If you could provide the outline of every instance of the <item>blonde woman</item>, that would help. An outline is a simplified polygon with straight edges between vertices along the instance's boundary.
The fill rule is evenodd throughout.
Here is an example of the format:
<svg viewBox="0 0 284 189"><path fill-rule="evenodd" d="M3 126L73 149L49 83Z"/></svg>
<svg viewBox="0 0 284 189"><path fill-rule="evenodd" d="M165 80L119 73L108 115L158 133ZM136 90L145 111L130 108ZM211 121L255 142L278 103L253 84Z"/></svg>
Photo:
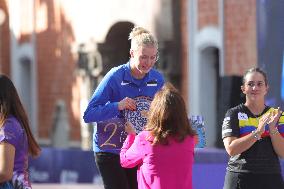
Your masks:
<svg viewBox="0 0 284 189"><path fill-rule="evenodd" d="M153 68L157 60L158 50L158 43L154 36L147 30L141 27L135 27L128 36L131 41L130 58L128 63L119 66L111 69L105 76L95 91L84 114L84 120L86 123L103 121L122 116L124 110L136 111L136 104L135 97L144 96L152 98L155 94L162 86L164 82L163 76L158 71ZM137 189L136 168L131 169L121 168L119 156L120 149L102 149L98 143L99 137L105 133L97 133L98 129L95 128L94 135L93 148L95 155L96 164L102 177L105 189Z"/></svg>

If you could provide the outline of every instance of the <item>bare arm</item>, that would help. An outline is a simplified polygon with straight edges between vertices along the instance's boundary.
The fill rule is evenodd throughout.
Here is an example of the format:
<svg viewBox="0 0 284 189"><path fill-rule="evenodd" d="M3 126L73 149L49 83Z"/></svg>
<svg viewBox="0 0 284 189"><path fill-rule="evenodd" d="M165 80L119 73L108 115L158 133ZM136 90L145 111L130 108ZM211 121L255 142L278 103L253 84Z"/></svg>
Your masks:
<svg viewBox="0 0 284 189"><path fill-rule="evenodd" d="M234 137L227 137L223 139L223 142L226 150L229 155L232 156L239 154L247 150L257 141L253 134L250 134L240 138Z"/></svg>
<svg viewBox="0 0 284 189"><path fill-rule="evenodd" d="M4 142L0 142L0 183L2 183L6 181L8 181L12 179L14 164L15 149L14 146L8 143Z"/></svg>
<svg viewBox="0 0 284 189"><path fill-rule="evenodd" d="M269 130L272 143L274 149L276 153L279 157L284 158L284 139L279 132L276 126L275 126L277 123L282 113L279 109L278 107L278 112L277 110L273 116L272 114L272 120L269 125Z"/></svg>
<svg viewBox="0 0 284 189"><path fill-rule="evenodd" d="M270 134L273 147L276 153L280 158L284 158L284 139L278 131L276 133L272 135ZM276 132L273 130L275 130L275 128L273 129L269 129L274 131L273 132Z"/></svg>
<svg viewBox="0 0 284 189"><path fill-rule="evenodd" d="M229 155L232 156L242 153L247 150L254 144L264 131L265 127L265 126L270 119L270 114L266 114L259 120L259 124L257 129L256 129L254 133L251 133L245 136L240 138L234 137L227 137L223 139L223 142L226 150Z"/></svg>

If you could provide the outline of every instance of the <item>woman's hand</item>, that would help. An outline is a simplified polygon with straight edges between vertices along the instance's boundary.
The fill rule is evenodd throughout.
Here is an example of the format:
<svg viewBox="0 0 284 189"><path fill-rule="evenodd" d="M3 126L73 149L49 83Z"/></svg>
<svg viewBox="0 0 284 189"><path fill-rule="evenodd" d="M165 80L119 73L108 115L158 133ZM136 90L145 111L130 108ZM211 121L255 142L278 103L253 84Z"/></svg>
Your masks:
<svg viewBox="0 0 284 189"><path fill-rule="evenodd" d="M125 97L125 98L121 100L118 104L118 109L121 110L126 110L124 109L132 110L136 110L136 101L128 97Z"/></svg>
<svg viewBox="0 0 284 189"><path fill-rule="evenodd" d="M281 112L280 108L279 108L272 110L271 120L269 124L269 128L270 136L274 150L276 153L280 158L284 158L284 149L283 147L284 143L284 139L279 132L277 126L279 119L282 114L282 110Z"/></svg>
<svg viewBox="0 0 284 189"><path fill-rule="evenodd" d="M257 133L261 136L261 134L263 134L265 130L265 126L269 123L271 122L272 113L270 112L265 114L260 118L257 129Z"/></svg>
<svg viewBox="0 0 284 189"><path fill-rule="evenodd" d="M269 124L269 127L273 127L271 126L275 127L282 113L282 112L279 107L278 108L273 110L271 114L270 120L268 124Z"/></svg>
<svg viewBox="0 0 284 189"><path fill-rule="evenodd" d="M127 121L125 125L125 131L129 134L135 134L136 136L136 132L133 126L130 122Z"/></svg>

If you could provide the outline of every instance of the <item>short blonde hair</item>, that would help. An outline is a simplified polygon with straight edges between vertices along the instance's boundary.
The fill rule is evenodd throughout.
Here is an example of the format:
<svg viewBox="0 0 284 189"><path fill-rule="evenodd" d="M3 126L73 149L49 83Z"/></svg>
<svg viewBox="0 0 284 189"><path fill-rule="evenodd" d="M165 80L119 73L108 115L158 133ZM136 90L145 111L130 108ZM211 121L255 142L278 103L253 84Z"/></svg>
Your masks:
<svg viewBox="0 0 284 189"><path fill-rule="evenodd" d="M131 49L135 50L142 46L153 46L158 49L158 43L155 37L147 30L142 27L138 26L137 26L133 28L129 35L129 40L131 40Z"/></svg>

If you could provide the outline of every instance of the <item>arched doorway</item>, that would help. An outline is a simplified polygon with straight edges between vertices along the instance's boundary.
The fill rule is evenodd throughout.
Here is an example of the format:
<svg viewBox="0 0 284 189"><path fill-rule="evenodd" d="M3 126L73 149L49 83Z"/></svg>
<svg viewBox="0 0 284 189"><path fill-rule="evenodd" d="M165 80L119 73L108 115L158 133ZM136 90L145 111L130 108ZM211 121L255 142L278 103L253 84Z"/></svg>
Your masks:
<svg viewBox="0 0 284 189"><path fill-rule="evenodd" d="M221 130L218 123L218 111L219 104L218 97L220 92L220 88L219 83L222 71L223 66L222 57L222 50L223 52L222 43L221 32L218 28L209 26L198 31L194 30L195 31L192 36L191 46L191 50L189 52L190 57L189 66L189 105L190 115L202 115L204 118L206 132L205 134L208 147L216 147L217 135Z"/></svg>
<svg viewBox="0 0 284 189"><path fill-rule="evenodd" d="M134 26L134 24L129 22L119 22L115 24L114 24L109 30L104 43L98 44L98 50L102 57L103 66L103 70L102 74L104 75L113 67L123 64L127 62L129 58L130 41L128 39L129 34L132 29Z"/></svg>
<svg viewBox="0 0 284 189"><path fill-rule="evenodd" d="M199 56L199 64L200 68L199 77L198 93L200 96L199 104L200 114L204 117L205 123L206 134L207 146L211 147L215 146L217 134L217 132L220 132L217 125L217 113L218 115L217 107L218 103L219 75L219 49L215 47L206 47L200 51Z"/></svg>

